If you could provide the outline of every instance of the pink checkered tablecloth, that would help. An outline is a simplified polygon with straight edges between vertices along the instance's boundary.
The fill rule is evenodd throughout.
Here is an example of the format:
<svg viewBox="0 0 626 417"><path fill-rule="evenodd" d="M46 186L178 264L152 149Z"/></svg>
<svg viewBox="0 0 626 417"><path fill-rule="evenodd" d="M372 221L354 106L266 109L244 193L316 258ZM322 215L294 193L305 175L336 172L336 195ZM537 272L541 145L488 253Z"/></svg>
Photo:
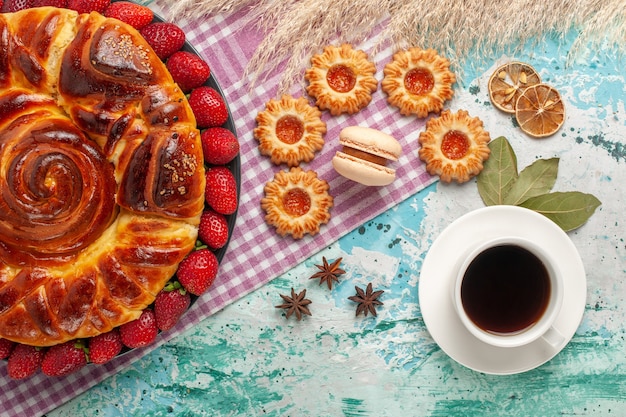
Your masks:
<svg viewBox="0 0 626 417"><path fill-rule="evenodd" d="M180 25L185 31L188 40L210 64L213 75L221 85L230 107L241 145L241 195L236 227L215 283L208 293L201 297L173 330L160 335L156 343L148 348L134 350L103 366L89 365L78 372L63 378L49 378L39 374L27 380L15 381L8 378L4 369L0 373L0 416L39 416L55 408L124 368L168 340L182 333L207 317L287 271L357 227L415 193L434 181L417 157L417 138L423 126L423 121L410 117L401 116L398 111L387 104L385 95L378 89L368 107L353 116L332 117L326 112L323 117L328 129L324 148L313 161L302 168L315 170L320 178L327 180L335 200L331 221L315 236L296 241L289 237L282 238L266 225L260 205L264 184L271 179L276 171L287 168L274 166L266 157L260 155L252 131L255 126L255 117L269 99L275 98L281 73L271 74L251 90L248 80L242 78L247 63L261 40L261 35L245 23L246 10L228 17L220 16L202 18L194 21L177 21L166 13L163 17ZM403 146L403 155L395 165L398 179L391 185L384 187L368 188L344 179L335 173L330 161L338 147L338 132L348 125L360 125L379 129L396 137ZM391 59L391 50L383 50L374 57L377 68L377 78L382 80L382 67ZM291 92L294 96L303 95L302 86L295 86ZM366 43L356 46L367 51L373 46Z"/></svg>

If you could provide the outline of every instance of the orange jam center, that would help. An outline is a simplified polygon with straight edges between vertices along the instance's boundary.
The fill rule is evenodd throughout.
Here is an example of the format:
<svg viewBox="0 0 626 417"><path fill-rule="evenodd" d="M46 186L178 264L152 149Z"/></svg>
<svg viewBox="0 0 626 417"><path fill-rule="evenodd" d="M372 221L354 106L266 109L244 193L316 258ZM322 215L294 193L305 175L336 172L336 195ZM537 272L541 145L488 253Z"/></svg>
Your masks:
<svg viewBox="0 0 626 417"><path fill-rule="evenodd" d="M311 199L308 193L304 190L300 188L293 188L288 191L283 197L283 206L286 213L293 217L299 217L305 214L310 210L311 204Z"/></svg>
<svg viewBox="0 0 626 417"><path fill-rule="evenodd" d="M434 77L432 73L427 69L423 68L414 68L407 72L404 79L405 87L410 93L417 95L423 95L427 94L433 90L435 83Z"/></svg>
<svg viewBox="0 0 626 417"><path fill-rule="evenodd" d="M356 76L353 70L349 67L345 65L341 64L337 64L329 68L326 78L329 85L332 89L340 93L344 93L348 92L352 90L356 84Z"/></svg>
<svg viewBox="0 0 626 417"><path fill-rule="evenodd" d="M453 160L457 160L463 158L468 152L470 147L470 143L469 139L465 133L455 130L449 130L444 136L442 141L441 150L444 155L448 158Z"/></svg>
<svg viewBox="0 0 626 417"><path fill-rule="evenodd" d="M304 132L304 127L302 121L296 116L291 115L287 115L282 117L277 121L276 128L276 134L280 141L287 144L292 144L296 143L301 140Z"/></svg>

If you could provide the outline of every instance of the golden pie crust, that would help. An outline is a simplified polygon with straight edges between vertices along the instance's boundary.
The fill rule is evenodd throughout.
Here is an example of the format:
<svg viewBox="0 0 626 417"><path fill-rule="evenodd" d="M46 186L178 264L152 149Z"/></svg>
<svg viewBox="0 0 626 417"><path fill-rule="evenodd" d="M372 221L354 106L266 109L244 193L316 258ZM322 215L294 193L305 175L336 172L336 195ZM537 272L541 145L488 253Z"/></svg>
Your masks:
<svg viewBox="0 0 626 417"><path fill-rule="evenodd" d="M401 114L406 115L414 114L418 117L423 118L427 117L429 113L439 113L443 108L445 102L453 97L453 85L456 81L456 75L449 70L450 64L449 60L441 56L433 49L423 49L416 47L394 53L393 60L384 67L384 77L382 83L382 89L388 96L387 100L392 105L399 108Z"/></svg>
<svg viewBox="0 0 626 417"><path fill-rule="evenodd" d="M343 113L352 114L356 113L369 104L372 98L371 94L377 89L378 83L375 77L376 68L374 64L368 60L368 55L363 50L356 50L349 44L344 44L340 46L325 46L323 53L314 55L311 59L312 66L305 71L305 79L309 82L307 93L316 99L316 105L322 110L329 110L332 115L336 116Z"/></svg>
<svg viewBox="0 0 626 417"><path fill-rule="evenodd" d="M328 192L329 186L326 181L318 178L316 171L305 171L298 167L294 167L287 171L281 171L275 174L273 179L264 186L265 197L261 199L261 207L266 212L265 221L270 225L276 228L276 232L283 237L289 234L295 239L301 239L305 234L314 235L318 233L322 224L326 224L330 219L329 211L333 204L333 198Z"/></svg>
<svg viewBox="0 0 626 417"><path fill-rule="evenodd" d="M272 162L277 165L284 163L291 167L297 166L302 162L308 162L314 158L315 152L321 150L324 144L323 136L326 132L326 125L321 119L321 111L316 107L309 104L308 100L302 97L294 98L288 95L283 95L280 100L270 100L266 105L266 109L256 116L257 126L254 130L254 136L258 140L260 153L270 157Z"/></svg>
<svg viewBox="0 0 626 417"><path fill-rule="evenodd" d="M426 124L426 130L420 134L419 139L421 146L418 157L426 163L427 171L432 175L438 175L442 181L447 182L455 181L461 183L468 181L483 169L483 162L488 159L490 152L488 145L490 138L489 133L483 129L483 123L479 118L470 116L467 111L460 110L455 114L446 109L439 117L431 118Z"/></svg>
<svg viewBox="0 0 626 417"><path fill-rule="evenodd" d="M138 31L124 23L97 13L83 14L67 9L44 7L0 15L0 156L0 338L35 346L51 346L75 339L93 337L138 318L176 271L179 263L194 247L204 203L205 174L200 136L189 104L162 62Z"/></svg>

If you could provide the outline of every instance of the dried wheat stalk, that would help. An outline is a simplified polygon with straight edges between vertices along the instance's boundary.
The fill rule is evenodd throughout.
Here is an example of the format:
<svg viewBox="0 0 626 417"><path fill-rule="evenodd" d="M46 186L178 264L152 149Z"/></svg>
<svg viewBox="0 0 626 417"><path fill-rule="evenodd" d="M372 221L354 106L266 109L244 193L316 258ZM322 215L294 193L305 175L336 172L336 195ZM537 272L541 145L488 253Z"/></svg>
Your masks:
<svg viewBox="0 0 626 417"><path fill-rule="evenodd" d="M557 2L542 0L435 0L428 2L417 0L179 0L171 9L172 15L185 17L234 13L246 7L249 21L263 31L265 37L249 63L246 75L251 75L252 84L261 76L280 67L283 77L277 93L287 91L300 77L302 69L306 67L312 54L321 50L325 45L346 42L357 44L367 37L379 22L384 27L371 54L375 54L386 44L396 49L412 46L431 47L450 58L458 69L468 59L488 56L505 51L515 51L526 42L548 35L563 36L573 28L579 29L579 35L570 52L571 56L587 45L622 52L626 47L626 0L562 0Z"/></svg>

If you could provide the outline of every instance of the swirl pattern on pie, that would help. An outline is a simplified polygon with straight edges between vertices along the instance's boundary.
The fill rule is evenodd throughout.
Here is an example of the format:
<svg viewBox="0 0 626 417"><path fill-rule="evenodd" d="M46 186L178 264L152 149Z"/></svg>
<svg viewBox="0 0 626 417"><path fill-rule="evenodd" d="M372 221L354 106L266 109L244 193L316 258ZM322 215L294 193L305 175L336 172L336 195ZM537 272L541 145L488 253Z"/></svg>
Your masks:
<svg viewBox="0 0 626 417"><path fill-rule="evenodd" d="M266 105L266 109L256 116L257 126L254 130L254 136L258 140L260 153L270 157L274 165L284 163L291 167L297 166L302 162L310 162L314 157L316 152L322 149L324 142L323 136L326 132L326 125L321 119L321 111L316 107L311 105L304 97L294 98L288 95L283 95L280 100L270 100Z"/></svg>
<svg viewBox="0 0 626 417"><path fill-rule="evenodd" d="M453 85L456 81L456 76L449 69L450 64L449 60L441 56L433 49L422 49L415 46L406 50L402 50L395 53L392 59L383 69L384 77L382 83L382 89L388 96L387 101L392 105L399 108L401 114L406 115L414 114L418 117L423 118L427 117L429 113L439 113L447 100L451 99L453 95Z"/></svg>
<svg viewBox="0 0 626 417"><path fill-rule="evenodd" d="M378 82L374 76L376 71L375 64L368 60L368 56L363 50L356 50L349 44L343 44L339 47L330 45L324 48L323 53L314 55L311 59L311 67L305 71L305 78L309 83L307 90L308 94L315 98L317 107L322 110L329 110L332 115L337 116L343 113L352 114L356 113L369 104L372 98L371 94L377 89Z"/></svg>
<svg viewBox="0 0 626 417"><path fill-rule="evenodd" d="M333 205L333 197L328 193L329 185L325 180L319 179L315 171L305 171L298 167L294 167L287 171L281 171L276 173L272 181L268 182L264 188L265 195L261 200L261 207L266 213L265 219L268 224L275 227L278 234L284 237L289 234L295 239L301 239L306 234L314 235L318 233L322 224L326 224L330 219L330 209Z"/></svg>
<svg viewBox="0 0 626 417"><path fill-rule="evenodd" d="M425 162L427 171L432 175L438 175L442 181L447 182L455 181L462 184L481 172L484 161L488 159L490 152L488 145L490 141L490 134L483 129L483 123L478 117L471 117L467 111L460 110L455 114L446 109L440 116L429 119L426 124L426 129L420 135L418 140L422 147L418 151L420 159Z"/></svg>
<svg viewBox="0 0 626 417"><path fill-rule="evenodd" d="M180 261L194 247L199 219L204 206L204 167L199 135L190 106L162 63L137 30L121 22L95 13L79 15L70 9L38 8L0 16L0 337L35 346L49 346L69 340L94 336L137 318L175 272Z"/></svg>

